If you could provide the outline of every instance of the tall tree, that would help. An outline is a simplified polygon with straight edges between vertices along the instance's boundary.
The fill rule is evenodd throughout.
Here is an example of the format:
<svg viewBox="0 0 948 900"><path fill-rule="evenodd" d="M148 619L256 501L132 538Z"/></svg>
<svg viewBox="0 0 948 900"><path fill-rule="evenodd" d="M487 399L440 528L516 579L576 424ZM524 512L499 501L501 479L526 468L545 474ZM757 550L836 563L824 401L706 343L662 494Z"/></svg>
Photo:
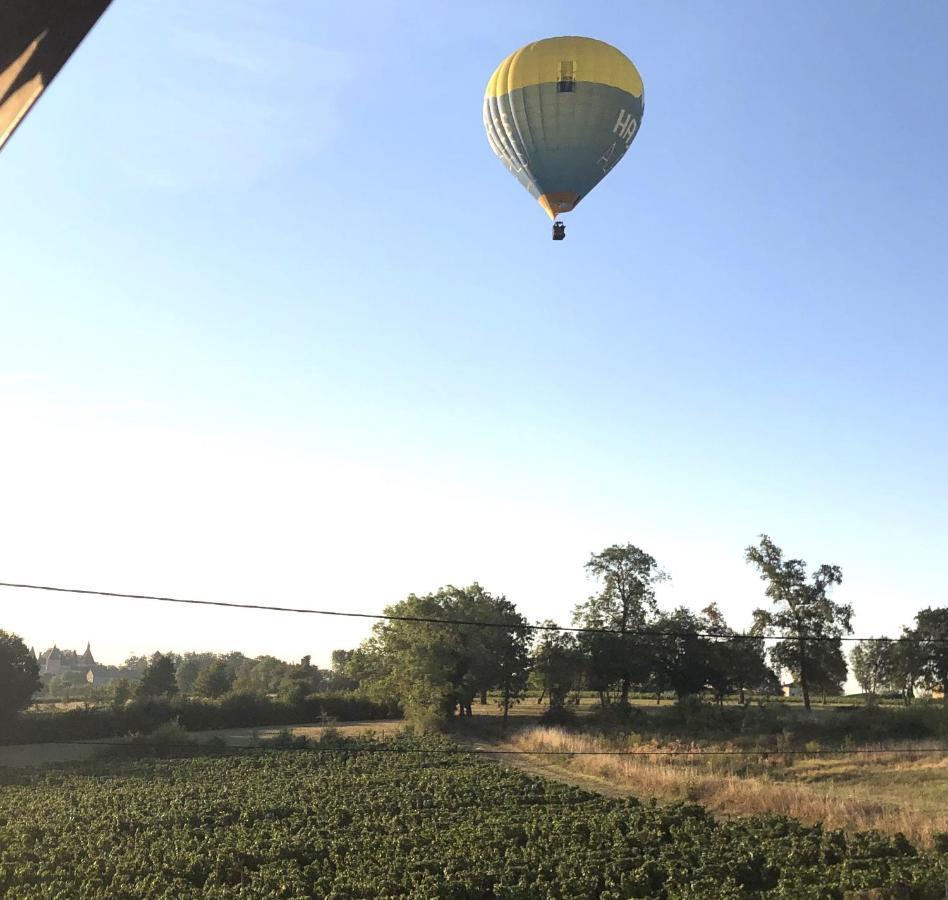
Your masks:
<svg viewBox="0 0 948 900"><path fill-rule="evenodd" d="M16 635L0 630L0 722L10 719L29 705L33 696L41 687L38 664L33 654L21 639Z"/></svg>
<svg viewBox="0 0 948 900"><path fill-rule="evenodd" d="M570 692L575 689L581 673L582 661L576 638L572 633L556 630L543 630L536 634L532 650L532 673L542 692L548 699L550 710L562 709ZM552 626L556 623L548 620L543 625Z"/></svg>
<svg viewBox="0 0 948 900"><path fill-rule="evenodd" d="M193 682L193 689L198 695L209 698L218 698L230 691L235 681L235 674L232 668L222 659L215 659L199 671Z"/></svg>
<svg viewBox="0 0 948 900"><path fill-rule="evenodd" d="M943 692L945 706L948 711L948 607L936 608L929 607L916 614L914 634L918 640L924 663L922 669L922 680L929 689L940 687Z"/></svg>
<svg viewBox="0 0 948 900"><path fill-rule="evenodd" d="M840 639L819 641L812 646L812 653L810 661L810 685L813 690L820 693L822 704L826 703L827 696L840 696L843 692L845 682L848 676L848 668Z"/></svg>
<svg viewBox="0 0 948 900"><path fill-rule="evenodd" d="M237 668L236 675L236 680L233 687L234 691L255 693L265 695L277 693L280 689L281 683L290 667L288 663L271 655L264 655L251 659L244 659Z"/></svg>
<svg viewBox="0 0 948 900"><path fill-rule="evenodd" d="M679 703L683 702L687 697L699 694L708 683L710 673L711 641L698 633L705 630L707 622L684 607L680 607L670 613L662 616L654 623L655 630L662 633L652 639L654 669L663 686L673 690Z"/></svg>
<svg viewBox="0 0 948 900"><path fill-rule="evenodd" d="M181 657L176 667L176 680L181 693L190 694L195 688L195 682L200 672L208 667L218 660L217 654L209 652L185 652Z"/></svg>
<svg viewBox="0 0 948 900"><path fill-rule="evenodd" d="M526 620L515 611L511 611L505 617L510 629L494 629L496 633L491 644L491 657L494 668L495 685L500 694L499 703L502 710L503 725L506 727L510 709L524 697L527 685L529 673L529 638Z"/></svg>
<svg viewBox="0 0 948 900"><path fill-rule="evenodd" d="M774 683L779 684L779 679L766 663L763 638L737 633L727 625L717 605L712 603L702 611L704 629L715 638L707 647L708 681L718 702L721 706L727 694L738 692L741 705L746 704L746 691L767 692Z"/></svg>
<svg viewBox="0 0 948 900"><path fill-rule="evenodd" d="M444 617L463 621L492 623L493 627L457 625L456 628L461 647L457 662L456 678L457 704L462 715L472 713L471 705L475 696L480 695L481 704L486 704L488 692L494 688L503 691L502 684L509 681L512 691L515 680L510 682L512 661L525 651L528 636L527 622L517 611L515 605L502 596L494 596L476 583L465 588L447 587L441 590Z"/></svg>
<svg viewBox="0 0 948 900"><path fill-rule="evenodd" d="M526 686L526 622L506 598L494 596L475 583L465 588L448 587L424 596L412 595L384 611L390 615L418 618L467 620L496 623L495 627L395 620L382 621L373 626L373 634L346 663L347 669L371 695L398 699L408 716L425 727L439 725L458 708L469 714L474 696L493 689L501 691L503 709L507 712Z"/></svg>
<svg viewBox="0 0 948 900"><path fill-rule="evenodd" d="M926 652L913 629L903 628L903 635L893 642L891 665L891 680L893 689L898 691L905 706L911 705L916 684L922 679L927 660Z"/></svg>
<svg viewBox="0 0 948 900"><path fill-rule="evenodd" d="M849 605L837 604L829 598L830 589L842 581L841 568L834 565L821 565L807 580L806 563L800 559L784 559L782 550L766 535L761 535L759 545L746 547L746 560L757 567L761 577L767 584L766 593L774 605L771 610L758 609L754 611L755 631L760 632L776 628L782 638L771 653L776 664L790 670L799 680L803 692L805 709L811 710L810 691L813 679L829 672L830 657L820 645L851 632L852 609Z"/></svg>
<svg viewBox="0 0 948 900"><path fill-rule="evenodd" d="M138 695L145 698L154 698L174 695L179 691L175 675L175 660L172 655L166 655L156 651L149 660L138 686Z"/></svg>
<svg viewBox="0 0 948 900"><path fill-rule="evenodd" d="M651 555L632 544L611 546L592 556L585 566L587 573L601 583L601 591L575 608L573 619L576 624L588 628L599 628L622 632L644 629L657 612L655 586L669 578ZM626 707L632 683L647 681L649 672L648 654L649 648L648 640L636 634L592 634L583 636L581 640L590 659L591 674L599 683L600 698L605 699L606 678L619 684L619 703Z"/></svg>
<svg viewBox="0 0 948 900"><path fill-rule="evenodd" d="M894 671L895 644L887 639L870 641L861 641L854 646L850 652L850 659L854 676L865 694L867 705L873 704L878 694L892 683Z"/></svg>

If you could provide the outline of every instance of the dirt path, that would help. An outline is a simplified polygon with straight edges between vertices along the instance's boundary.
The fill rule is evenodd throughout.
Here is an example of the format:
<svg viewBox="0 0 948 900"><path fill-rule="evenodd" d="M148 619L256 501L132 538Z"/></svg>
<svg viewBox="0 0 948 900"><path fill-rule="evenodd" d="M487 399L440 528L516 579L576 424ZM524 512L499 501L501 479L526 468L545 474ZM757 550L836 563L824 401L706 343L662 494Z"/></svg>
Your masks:
<svg viewBox="0 0 948 900"><path fill-rule="evenodd" d="M634 791L603 778L567 770L554 764L542 761L543 757L496 752L497 747L487 742L470 739L458 738L459 743L468 749L481 751L484 756L500 764L535 777L547 779L573 786L614 799L624 799L635 795Z"/></svg>

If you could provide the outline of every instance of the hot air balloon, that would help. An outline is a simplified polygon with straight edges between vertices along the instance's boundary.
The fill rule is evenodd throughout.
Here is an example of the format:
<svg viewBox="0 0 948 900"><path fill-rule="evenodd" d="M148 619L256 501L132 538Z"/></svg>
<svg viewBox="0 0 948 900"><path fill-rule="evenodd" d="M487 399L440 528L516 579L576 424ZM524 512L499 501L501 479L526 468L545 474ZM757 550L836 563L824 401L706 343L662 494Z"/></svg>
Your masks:
<svg viewBox="0 0 948 900"><path fill-rule="evenodd" d="M492 75L486 89L483 110L485 129L493 152L554 220L553 239L563 240L566 226L557 217L571 210L611 171L628 149L639 130L644 110L643 80L633 63L621 52L607 43L584 37L555 37L528 44L503 60Z"/></svg>
<svg viewBox="0 0 948 900"><path fill-rule="evenodd" d="M0 4L0 149L5 143L47 86L109 5L111 0L6 0Z"/></svg>

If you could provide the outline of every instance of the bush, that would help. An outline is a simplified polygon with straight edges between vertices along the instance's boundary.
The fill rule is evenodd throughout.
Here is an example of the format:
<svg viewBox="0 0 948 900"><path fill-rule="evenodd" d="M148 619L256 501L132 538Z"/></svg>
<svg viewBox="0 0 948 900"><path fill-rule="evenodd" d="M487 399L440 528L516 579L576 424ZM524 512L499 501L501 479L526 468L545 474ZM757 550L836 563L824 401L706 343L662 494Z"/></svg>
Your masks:
<svg viewBox="0 0 948 900"><path fill-rule="evenodd" d="M130 736L125 744L106 745L100 751L100 755L107 757L127 757L156 756L162 758L168 758L191 755L199 745L178 722L167 722L158 727L153 733L147 735L137 734Z"/></svg>
<svg viewBox="0 0 948 900"><path fill-rule="evenodd" d="M272 737L265 739L260 742L261 746L271 749L304 749L310 746L310 742L306 736L302 735L296 735L289 729L285 728Z"/></svg>
<svg viewBox="0 0 948 900"><path fill-rule="evenodd" d="M294 704L250 692L233 692L217 700L175 697L149 699L139 698L118 708L105 707L22 714L0 737L0 743L23 743L102 739L130 734L151 734L163 724L176 720L187 732L194 731L262 725L283 726L306 722L372 720L399 718L402 712L396 703L377 703L360 695L309 695Z"/></svg>
<svg viewBox="0 0 948 900"><path fill-rule="evenodd" d="M540 717L543 724L549 726L567 727L576 726L578 719L577 714L573 708L564 706L559 706L546 709Z"/></svg>
<svg viewBox="0 0 948 900"><path fill-rule="evenodd" d="M639 730L644 720L650 718L652 714L647 714L635 707L629 705L611 704L599 708L589 715L585 721L596 727L620 730Z"/></svg>

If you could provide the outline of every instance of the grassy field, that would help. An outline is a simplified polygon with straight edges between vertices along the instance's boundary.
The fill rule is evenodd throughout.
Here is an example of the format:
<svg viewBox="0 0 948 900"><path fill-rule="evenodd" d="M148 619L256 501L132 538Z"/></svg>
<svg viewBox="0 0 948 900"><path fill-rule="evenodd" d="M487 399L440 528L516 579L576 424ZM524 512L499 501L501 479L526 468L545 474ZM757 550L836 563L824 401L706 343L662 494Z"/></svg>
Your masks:
<svg viewBox="0 0 948 900"><path fill-rule="evenodd" d="M599 780L614 792L618 788L637 798L655 797L664 802L696 800L718 815L778 814L849 831L875 829L892 834L901 832L920 845L932 846L940 834L948 833L948 752L936 754L917 751L932 746L931 742L903 742L897 745L863 745L860 749L884 750L880 754L824 755L794 755L778 751L746 756L746 747L730 742L702 742L700 747L688 742L643 739L639 736L609 737L569 732L559 728L531 727L513 731L506 740L493 741L492 747L542 753L535 760L570 773ZM571 754L618 750L636 752L636 756L584 756ZM708 751L738 749L743 755L711 755ZM687 749L704 751L689 756ZM670 750L679 751L680 755L666 754Z"/></svg>
<svg viewBox="0 0 948 900"><path fill-rule="evenodd" d="M945 855L918 853L907 841L872 835L845 835L777 818L717 821L694 803L667 807L601 797L569 786L538 779L462 752L447 739L389 736L381 742L334 737L306 749L238 751L164 759L111 759L44 772L8 773L0 787L0 896L14 898L308 898L603 898L609 900L637 897L725 900L741 898L941 898L948 868Z"/></svg>

